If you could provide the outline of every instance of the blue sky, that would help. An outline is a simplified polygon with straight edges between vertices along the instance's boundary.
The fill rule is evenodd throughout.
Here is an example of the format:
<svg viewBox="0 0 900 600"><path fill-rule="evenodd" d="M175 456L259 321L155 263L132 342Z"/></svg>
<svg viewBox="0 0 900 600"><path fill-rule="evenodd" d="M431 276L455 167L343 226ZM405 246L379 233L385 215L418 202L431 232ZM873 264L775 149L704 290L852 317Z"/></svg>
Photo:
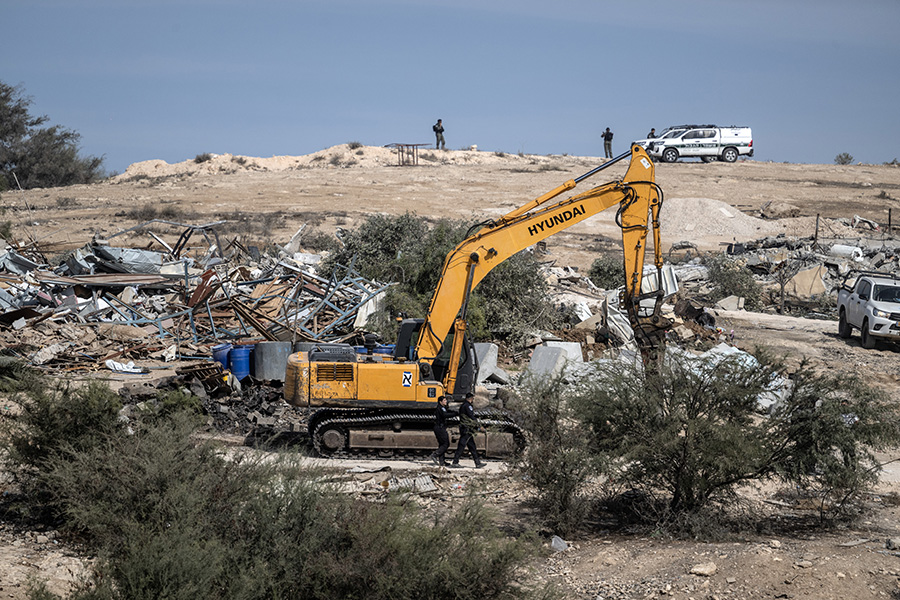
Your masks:
<svg viewBox="0 0 900 600"><path fill-rule="evenodd" d="M625 151L628 142L677 122L752 125L756 160L804 163L832 163L837 154L848 151L857 161L880 163L900 157L900 75L900 0L657 0L608 2L599 0L241 0L0 0L0 82L22 86L33 101L31 111L81 134L81 153L103 157L107 171L122 172L131 163L154 158L176 163L206 152L254 156L301 155L353 140L368 145L433 142L431 124L442 117L449 149L475 145L486 151L602 156L601 131L608 125L615 134L614 152Z"/></svg>

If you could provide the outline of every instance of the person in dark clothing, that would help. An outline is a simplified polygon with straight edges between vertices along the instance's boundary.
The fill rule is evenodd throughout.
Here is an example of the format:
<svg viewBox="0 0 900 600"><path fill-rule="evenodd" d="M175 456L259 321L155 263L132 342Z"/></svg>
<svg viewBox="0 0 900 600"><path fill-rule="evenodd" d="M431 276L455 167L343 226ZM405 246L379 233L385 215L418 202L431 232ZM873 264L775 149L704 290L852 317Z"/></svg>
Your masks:
<svg viewBox="0 0 900 600"><path fill-rule="evenodd" d="M655 128L651 128L650 132L648 133L646 137L649 139L652 139L657 137L656 135Z"/></svg>
<svg viewBox="0 0 900 600"><path fill-rule="evenodd" d="M438 443L438 447L436 451L430 455L430 459L436 464L442 466L446 466L445 457L445 453L449 447L450 441L449 435L447 431L447 420L458 413L451 411L448 407L448 399L444 396L438 397L438 403L435 412L435 419L434 432Z"/></svg>
<svg viewBox="0 0 900 600"><path fill-rule="evenodd" d="M467 394L459 412L460 420L459 427L460 437L456 451L452 462L449 466L455 468L459 468L459 458L467 447L475 463L475 468L481 468L485 466L479 457L473 435L480 429L476 416L473 405L474 394Z"/></svg>
<svg viewBox="0 0 900 600"><path fill-rule="evenodd" d="M436 136L436 140L435 149L440 149L445 150L445 142L443 132L444 132L444 128L442 124L442 120L438 119L435 125L433 125L433 130Z"/></svg>
<svg viewBox="0 0 900 600"><path fill-rule="evenodd" d="M604 142L604 148L605 158L612 158L612 140L614 135L608 126L605 131L602 135Z"/></svg>

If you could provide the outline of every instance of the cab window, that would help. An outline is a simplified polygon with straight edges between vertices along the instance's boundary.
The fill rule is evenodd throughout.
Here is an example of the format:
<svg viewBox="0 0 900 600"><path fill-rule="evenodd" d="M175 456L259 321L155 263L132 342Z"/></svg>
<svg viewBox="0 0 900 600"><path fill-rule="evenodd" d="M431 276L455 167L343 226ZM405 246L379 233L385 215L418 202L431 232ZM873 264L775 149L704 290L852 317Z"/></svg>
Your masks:
<svg viewBox="0 0 900 600"><path fill-rule="evenodd" d="M858 287L857 293L860 298L867 299L869 298L869 293L871 289L871 284L869 281L863 280Z"/></svg>

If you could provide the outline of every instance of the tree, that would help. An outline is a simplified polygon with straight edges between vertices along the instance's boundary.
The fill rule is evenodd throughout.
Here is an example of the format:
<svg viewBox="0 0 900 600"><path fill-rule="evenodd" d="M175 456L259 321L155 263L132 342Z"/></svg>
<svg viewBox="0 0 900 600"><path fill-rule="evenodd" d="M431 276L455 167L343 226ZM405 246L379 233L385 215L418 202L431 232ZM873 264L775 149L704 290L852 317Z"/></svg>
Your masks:
<svg viewBox="0 0 900 600"><path fill-rule="evenodd" d="M848 153L844 152L837 155L834 160L835 164L840 165L849 165L853 163L854 157Z"/></svg>
<svg viewBox="0 0 900 600"><path fill-rule="evenodd" d="M79 156L78 148L79 134L57 125L42 127L48 120L48 116L33 116L29 110L32 100L23 94L21 86L14 87L0 81L0 190L16 187L27 188L60 186L93 182L105 175L101 170L102 158Z"/></svg>

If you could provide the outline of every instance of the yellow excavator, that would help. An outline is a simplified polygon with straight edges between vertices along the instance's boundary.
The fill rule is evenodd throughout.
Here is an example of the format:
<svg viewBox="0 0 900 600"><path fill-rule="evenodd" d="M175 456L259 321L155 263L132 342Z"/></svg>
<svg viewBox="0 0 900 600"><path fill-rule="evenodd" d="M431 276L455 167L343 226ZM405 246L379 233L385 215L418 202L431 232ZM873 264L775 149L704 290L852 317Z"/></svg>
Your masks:
<svg viewBox="0 0 900 600"><path fill-rule="evenodd" d="M425 319L402 319L392 355L376 353L374 343L368 344L364 355L348 344L307 343L288 358L284 390L285 401L295 406L318 408L310 417L309 432L314 448L321 454L337 455L353 451L393 453L409 449L434 447L432 428L436 399L443 395L456 402L474 390L478 363L467 333L467 308L471 292L492 269L518 252L611 207L617 206L616 221L622 230L626 281L620 302L634 330L635 339L645 360L654 360L664 349L665 331L669 323L660 313L663 296L663 283L659 217L664 195L655 182L654 165L642 147L634 145L631 150L523 205L500 218L482 225L448 254ZM476 438L480 450L488 455L507 452L521 442L521 434L511 416L486 410L477 414L487 431ZM630 157L630 163L624 177L562 200L550 202L595 174ZM654 292L641 293L647 237L652 228L657 284Z"/></svg>

